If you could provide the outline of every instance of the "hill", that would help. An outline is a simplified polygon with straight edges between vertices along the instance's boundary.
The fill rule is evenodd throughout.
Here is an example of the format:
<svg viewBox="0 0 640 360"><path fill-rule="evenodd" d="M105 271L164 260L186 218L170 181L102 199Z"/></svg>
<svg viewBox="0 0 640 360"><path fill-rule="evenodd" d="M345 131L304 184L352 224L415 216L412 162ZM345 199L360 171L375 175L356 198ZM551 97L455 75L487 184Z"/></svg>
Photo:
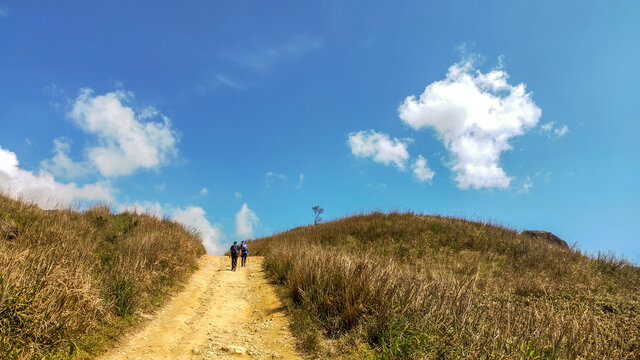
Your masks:
<svg viewBox="0 0 640 360"><path fill-rule="evenodd" d="M38 207L0 195L0 359L36 359L88 358L105 349L127 329L138 322L145 312L150 312L162 302L170 292L178 286L196 266L197 260L205 251L200 238L177 224L168 220L132 213L113 214L108 207L100 206L83 211L65 210L43 210Z"/></svg>
<svg viewBox="0 0 640 360"><path fill-rule="evenodd" d="M531 237L501 226L449 217L419 215L411 213L373 213L345 218L313 226L302 227L252 241L252 253L265 256L265 268L281 286L289 305L294 331L305 350L322 358L369 359L453 359L457 358L546 359L607 358L640 359L640 268L613 256L588 257L574 248L569 248Z"/></svg>

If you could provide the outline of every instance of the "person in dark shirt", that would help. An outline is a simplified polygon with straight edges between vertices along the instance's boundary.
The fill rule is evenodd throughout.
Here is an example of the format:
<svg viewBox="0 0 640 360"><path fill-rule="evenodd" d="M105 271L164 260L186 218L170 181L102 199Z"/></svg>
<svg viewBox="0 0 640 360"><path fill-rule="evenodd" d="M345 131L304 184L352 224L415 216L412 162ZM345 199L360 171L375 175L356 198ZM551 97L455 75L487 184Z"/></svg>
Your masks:
<svg viewBox="0 0 640 360"><path fill-rule="evenodd" d="M231 271L236 271L238 257L240 252L240 246L236 243L238 242L234 242L230 249L229 253L231 258Z"/></svg>
<svg viewBox="0 0 640 360"><path fill-rule="evenodd" d="M248 244L246 241L242 241L242 242L240 246L241 250L241 267L246 267L246 262L248 254Z"/></svg>

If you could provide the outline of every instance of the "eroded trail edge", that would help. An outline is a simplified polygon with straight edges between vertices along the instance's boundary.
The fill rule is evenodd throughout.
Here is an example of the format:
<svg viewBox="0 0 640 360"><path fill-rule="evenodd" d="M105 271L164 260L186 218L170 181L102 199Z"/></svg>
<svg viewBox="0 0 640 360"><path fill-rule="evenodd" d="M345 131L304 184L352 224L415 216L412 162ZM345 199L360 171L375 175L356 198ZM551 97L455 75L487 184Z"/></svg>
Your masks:
<svg viewBox="0 0 640 360"><path fill-rule="evenodd" d="M165 305L142 330L130 336L124 344L102 357L103 360L132 359L301 359L294 349L294 342L289 330L289 324L282 305L266 278L261 265L263 259L259 257L249 257L247 267L239 267L236 272L230 272L230 261L227 257L204 256L200 261L199 271L194 273L184 289Z"/></svg>

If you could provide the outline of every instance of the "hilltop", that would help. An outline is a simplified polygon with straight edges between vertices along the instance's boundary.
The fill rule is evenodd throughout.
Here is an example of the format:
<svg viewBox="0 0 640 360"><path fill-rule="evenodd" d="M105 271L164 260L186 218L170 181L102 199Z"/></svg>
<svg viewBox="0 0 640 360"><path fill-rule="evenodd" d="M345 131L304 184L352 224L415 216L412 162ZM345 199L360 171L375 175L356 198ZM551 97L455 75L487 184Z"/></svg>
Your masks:
<svg viewBox="0 0 640 360"><path fill-rule="evenodd" d="M605 358L634 359L640 357L640 268L613 256L587 256L548 234L548 241L495 224L448 217L393 212L358 215L312 226L301 227L250 242L252 255L263 255L263 269L279 286L299 348L312 357L344 359L444 359L469 358L540 359ZM250 267L238 273L225 272L227 260L205 257L200 236L169 220L129 212L114 214L106 205L83 210L43 210L35 206L0 195L0 359L47 359L90 358L111 348L138 325L180 288L199 265L207 264L191 278L188 286L140 333L110 353L117 358L123 353L145 357L138 349L149 344L144 351L202 358L231 357L229 344L243 338L244 350L263 357L269 354L296 354L280 340L289 333L279 303L262 277L258 258L250 259ZM221 331L238 323L237 310L243 307L251 310L238 334ZM173 334L181 322L182 337L164 338L165 330Z"/></svg>
<svg viewBox="0 0 640 360"><path fill-rule="evenodd" d="M292 326L300 344L307 352L321 358L440 359L468 358L542 359L607 358L632 359L640 358L640 269L624 260L604 255L586 256L574 247L568 247L532 237L498 225L448 217L393 212L353 216L313 226L300 227L275 235L258 239L251 243L252 253L265 256L265 268L280 285L292 316Z"/></svg>
<svg viewBox="0 0 640 360"><path fill-rule="evenodd" d="M197 259L206 252L198 235L169 220L128 212L115 214L106 206L93 207L84 211L68 210L43 210L36 206L0 195L0 359L36 359L89 358L111 346L127 330L160 305L188 276L197 266Z"/></svg>

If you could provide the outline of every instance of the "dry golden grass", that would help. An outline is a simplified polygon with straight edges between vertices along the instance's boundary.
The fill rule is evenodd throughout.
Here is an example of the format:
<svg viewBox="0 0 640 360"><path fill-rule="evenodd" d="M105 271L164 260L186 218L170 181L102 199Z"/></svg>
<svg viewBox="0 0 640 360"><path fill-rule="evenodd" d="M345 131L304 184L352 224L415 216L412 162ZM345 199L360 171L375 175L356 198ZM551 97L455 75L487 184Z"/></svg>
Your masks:
<svg viewBox="0 0 640 360"><path fill-rule="evenodd" d="M43 210L35 206L0 195L0 221L16 226L17 236L0 232L0 359L61 358L90 356L104 346L99 334L109 337L118 337L125 326L135 322L140 313L149 312L163 300L168 292L186 278L195 267L197 258L205 252L199 237L173 222L135 213L112 214L108 207L98 206L82 212L71 210Z"/></svg>
<svg viewBox="0 0 640 360"><path fill-rule="evenodd" d="M266 256L265 266L283 286L290 301L294 328L303 347L320 358L375 359L640 359L640 268L611 256L586 257L575 249L567 249L521 235L509 228L448 217L414 215L410 213L374 213L346 218L318 225L298 228L256 240L250 245L255 254Z"/></svg>

